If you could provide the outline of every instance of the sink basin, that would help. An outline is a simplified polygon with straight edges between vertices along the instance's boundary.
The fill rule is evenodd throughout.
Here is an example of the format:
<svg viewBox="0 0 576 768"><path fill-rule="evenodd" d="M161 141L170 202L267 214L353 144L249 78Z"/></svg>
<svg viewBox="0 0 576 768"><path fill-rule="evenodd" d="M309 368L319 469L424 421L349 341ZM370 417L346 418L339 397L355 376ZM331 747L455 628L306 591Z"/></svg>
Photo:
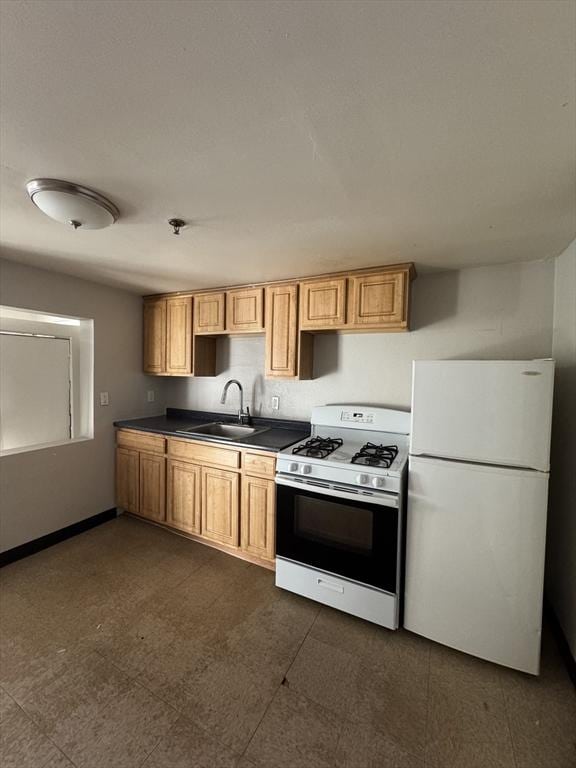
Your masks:
<svg viewBox="0 0 576 768"><path fill-rule="evenodd" d="M178 431L186 432L192 434L203 434L224 439L234 440L249 437L262 432L266 431L269 427L263 427L259 428L241 425L227 424L214 422Z"/></svg>

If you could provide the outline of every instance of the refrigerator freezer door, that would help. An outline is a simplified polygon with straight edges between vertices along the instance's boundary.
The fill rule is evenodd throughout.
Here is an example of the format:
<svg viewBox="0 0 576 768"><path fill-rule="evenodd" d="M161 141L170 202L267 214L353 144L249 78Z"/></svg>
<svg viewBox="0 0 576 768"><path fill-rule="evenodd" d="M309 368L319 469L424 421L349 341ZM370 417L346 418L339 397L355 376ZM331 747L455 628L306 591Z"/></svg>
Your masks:
<svg viewBox="0 0 576 768"><path fill-rule="evenodd" d="M414 361L413 372L411 454L451 458L475 462L530 468L548 472L549 464L554 361Z"/></svg>
<svg viewBox="0 0 576 768"><path fill-rule="evenodd" d="M548 476L544 473L490 467L423 458L410 458L404 626L409 630L456 649L502 665L534 674L539 671Z"/></svg>

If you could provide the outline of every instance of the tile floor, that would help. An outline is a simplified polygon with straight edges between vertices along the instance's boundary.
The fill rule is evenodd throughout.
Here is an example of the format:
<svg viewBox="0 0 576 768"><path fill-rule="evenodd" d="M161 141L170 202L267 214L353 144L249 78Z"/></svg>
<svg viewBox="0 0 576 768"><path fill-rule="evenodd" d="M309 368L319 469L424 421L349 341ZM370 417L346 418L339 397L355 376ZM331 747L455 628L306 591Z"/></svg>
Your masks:
<svg viewBox="0 0 576 768"><path fill-rule="evenodd" d="M576 765L576 696L550 635L545 636L542 676L537 679L484 663L402 631L392 633L274 588L272 573L128 517L122 517L0 570L0 638L2 651L0 681L0 766L8 768L324 768L572 768Z"/></svg>

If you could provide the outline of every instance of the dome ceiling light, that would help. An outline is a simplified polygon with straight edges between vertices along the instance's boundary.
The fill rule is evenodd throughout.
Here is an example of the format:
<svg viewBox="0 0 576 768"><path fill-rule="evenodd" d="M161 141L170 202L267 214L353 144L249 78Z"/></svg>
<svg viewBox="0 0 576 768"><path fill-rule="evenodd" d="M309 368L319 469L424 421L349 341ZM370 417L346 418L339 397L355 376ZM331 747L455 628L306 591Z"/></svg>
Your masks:
<svg viewBox="0 0 576 768"><path fill-rule="evenodd" d="M104 196L89 188L69 182L55 179L38 178L27 182L26 189L33 203L46 215L55 220L68 225L74 229L102 229L112 224L119 218L119 212L116 206Z"/></svg>

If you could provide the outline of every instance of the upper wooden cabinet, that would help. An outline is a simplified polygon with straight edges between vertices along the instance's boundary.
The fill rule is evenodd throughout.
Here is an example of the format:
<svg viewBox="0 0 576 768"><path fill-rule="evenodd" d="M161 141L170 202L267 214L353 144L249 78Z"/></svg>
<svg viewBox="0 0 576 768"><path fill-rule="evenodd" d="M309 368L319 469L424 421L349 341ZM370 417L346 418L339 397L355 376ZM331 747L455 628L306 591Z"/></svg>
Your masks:
<svg viewBox="0 0 576 768"><path fill-rule="evenodd" d="M307 281L300 283L300 328L306 330L321 330L341 328L346 325L346 294L347 282L346 277L322 280Z"/></svg>
<svg viewBox="0 0 576 768"><path fill-rule="evenodd" d="M214 376L216 372L216 339L223 334L266 333L266 378L312 379L313 334L321 332L381 332L404 331L409 329L410 286L415 274L413 264L399 264L290 281L196 293L145 298L144 311L144 371L149 374L180 376Z"/></svg>
<svg viewBox="0 0 576 768"><path fill-rule="evenodd" d="M195 301L194 322L194 334L212 334L225 332L225 327L226 319L225 314L226 296L225 292L197 294L194 297Z"/></svg>
<svg viewBox="0 0 576 768"><path fill-rule="evenodd" d="M144 340L144 361L143 368L146 373L160 374L166 371L166 327L167 299L156 299L144 301L144 326L143 330Z"/></svg>
<svg viewBox="0 0 576 768"><path fill-rule="evenodd" d="M192 332L193 308L195 299L190 296L173 296L163 299L145 299L144 304L144 372L156 375L179 376L215 376L216 351L214 338L200 336L196 338Z"/></svg>
<svg viewBox="0 0 576 768"><path fill-rule="evenodd" d="M192 373L192 297L174 297L167 300L166 311L166 373L174 375L188 375Z"/></svg>
<svg viewBox="0 0 576 768"><path fill-rule="evenodd" d="M266 376L296 377L298 373L297 362L297 346L298 338L297 307L298 285L294 283L275 286L268 286L266 290Z"/></svg>
<svg viewBox="0 0 576 768"><path fill-rule="evenodd" d="M360 330L380 329L385 330L406 330L408 325L408 308L410 275L408 268L396 271L385 271L378 273L355 275L350 277L350 293L348 319L348 328Z"/></svg>
<svg viewBox="0 0 576 768"><path fill-rule="evenodd" d="M231 333L238 332L262 332L264 328L264 315L263 311L264 297L264 288L253 288L228 291L226 301L226 330Z"/></svg>

